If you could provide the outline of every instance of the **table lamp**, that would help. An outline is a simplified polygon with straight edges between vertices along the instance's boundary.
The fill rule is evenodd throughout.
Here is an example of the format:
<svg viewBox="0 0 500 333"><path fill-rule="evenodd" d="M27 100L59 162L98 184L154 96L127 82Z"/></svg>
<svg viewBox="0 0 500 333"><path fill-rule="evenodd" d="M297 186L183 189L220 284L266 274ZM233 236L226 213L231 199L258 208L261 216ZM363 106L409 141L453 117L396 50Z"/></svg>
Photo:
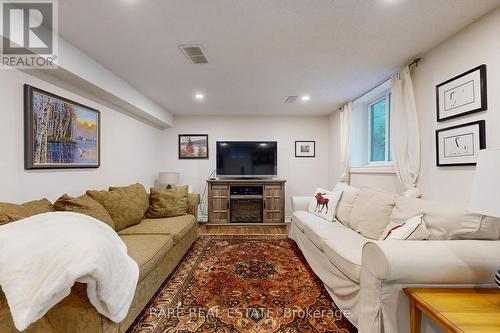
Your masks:
<svg viewBox="0 0 500 333"><path fill-rule="evenodd" d="M159 183L164 186L168 189L170 189L177 184L178 184L179 180L179 173L175 172L160 172L159 175Z"/></svg>
<svg viewBox="0 0 500 333"><path fill-rule="evenodd" d="M469 210L482 215L500 218L500 206L499 202L500 198L500 149L479 150L476 172L474 179L469 206ZM496 284L500 289L500 269L498 269L495 276Z"/></svg>

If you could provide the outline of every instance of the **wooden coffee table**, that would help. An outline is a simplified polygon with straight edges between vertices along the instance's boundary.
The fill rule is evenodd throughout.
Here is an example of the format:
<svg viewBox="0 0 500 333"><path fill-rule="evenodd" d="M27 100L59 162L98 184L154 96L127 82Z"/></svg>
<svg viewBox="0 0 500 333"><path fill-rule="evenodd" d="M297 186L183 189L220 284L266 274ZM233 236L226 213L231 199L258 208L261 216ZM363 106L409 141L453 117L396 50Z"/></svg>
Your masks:
<svg viewBox="0 0 500 333"><path fill-rule="evenodd" d="M453 332L496 333L500 332L500 289L463 288L459 289L447 288L403 288L404 292L408 295L410 303L410 333L419 333L421 325L421 317L423 313L446 330L448 332Z"/></svg>

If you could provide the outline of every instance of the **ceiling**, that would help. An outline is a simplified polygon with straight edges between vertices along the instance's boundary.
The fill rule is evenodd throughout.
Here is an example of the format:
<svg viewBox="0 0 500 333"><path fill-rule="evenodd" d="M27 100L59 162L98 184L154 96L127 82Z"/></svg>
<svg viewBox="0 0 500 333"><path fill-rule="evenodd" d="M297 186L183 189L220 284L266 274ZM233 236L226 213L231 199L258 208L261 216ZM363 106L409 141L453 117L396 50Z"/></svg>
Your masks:
<svg viewBox="0 0 500 333"><path fill-rule="evenodd" d="M436 45L500 4L499 0L107 0L65 0L59 2L59 30L63 37L175 115L325 115L382 79L395 69ZM192 65L177 46L181 44L203 44L210 64ZM289 95L310 95L310 101L304 102L299 99L293 104L283 103ZM203 102L194 98L195 92L206 94Z"/></svg>

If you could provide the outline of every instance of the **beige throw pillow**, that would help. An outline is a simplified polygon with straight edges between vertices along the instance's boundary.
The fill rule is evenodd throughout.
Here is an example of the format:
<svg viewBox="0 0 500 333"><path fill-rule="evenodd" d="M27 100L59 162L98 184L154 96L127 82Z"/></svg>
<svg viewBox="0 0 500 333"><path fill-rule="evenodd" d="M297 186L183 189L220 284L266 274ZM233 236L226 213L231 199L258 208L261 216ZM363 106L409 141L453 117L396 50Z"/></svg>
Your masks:
<svg viewBox="0 0 500 333"><path fill-rule="evenodd" d="M359 193L357 199L355 200L350 219L350 227L362 235L372 239L379 239L385 228L389 223L391 213L395 205L395 199L396 195L366 188L362 188Z"/></svg>
<svg viewBox="0 0 500 333"><path fill-rule="evenodd" d="M83 195L79 197L72 197L64 193L54 204L56 211L62 211L79 213L93 217L105 223L114 229L114 224L112 219L110 215L102 205L98 202L87 195Z"/></svg>
<svg viewBox="0 0 500 333"><path fill-rule="evenodd" d="M180 187L169 189L151 188L150 200L150 204L147 216L149 218L157 218L181 216L187 214L188 208L188 186L180 186Z"/></svg>
<svg viewBox="0 0 500 333"><path fill-rule="evenodd" d="M42 199L40 200L32 201L22 204L0 203L0 225L6 224L12 222L26 218L38 214L50 212L54 212L54 208L52 204L46 199Z"/></svg>
<svg viewBox="0 0 500 333"><path fill-rule="evenodd" d="M354 187L345 183L337 183L332 191L339 191L337 190L343 191L343 194L337 208L336 219L341 223L348 227L350 226L350 217L354 203L357 197L359 192L359 188Z"/></svg>
<svg viewBox="0 0 500 333"><path fill-rule="evenodd" d="M350 221L352 210L354 206L355 201L358 197L359 191L344 191L341 199L339 203L336 216L337 220L346 226L350 227Z"/></svg>
<svg viewBox="0 0 500 333"><path fill-rule="evenodd" d="M130 199L133 200L133 205L142 210L142 217L144 217L149 207L149 196L145 189L143 185L139 183L123 187L109 187L109 191L117 191L121 192Z"/></svg>
<svg viewBox="0 0 500 333"><path fill-rule="evenodd" d="M116 232L141 222L149 205L147 200L148 196L143 186L139 184L126 187L111 187L109 191L97 191L93 190L87 191L87 194L102 205L113 219Z"/></svg>

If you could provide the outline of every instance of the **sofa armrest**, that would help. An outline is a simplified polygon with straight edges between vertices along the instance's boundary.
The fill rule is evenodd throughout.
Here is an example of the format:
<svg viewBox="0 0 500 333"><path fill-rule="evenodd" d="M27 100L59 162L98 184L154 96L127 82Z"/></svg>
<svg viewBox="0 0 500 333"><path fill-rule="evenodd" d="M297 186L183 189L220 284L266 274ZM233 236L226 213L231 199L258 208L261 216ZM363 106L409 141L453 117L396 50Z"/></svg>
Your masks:
<svg viewBox="0 0 500 333"><path fill-rule="evenodd" d="M198 208L200 204L200 194L198 193L188 193L188 214L193 215L198 221Z"/></svg>
<svg viewBox="0 0 500 333"><path fill-rule="evenodd" d="M379 241L369 242L364 245L362 256L362 269L379 280L397 283L432 284L494 284L494 273L500 264L500 241L458 240L446 240L444 241Z"/></svg>
<svg viewBox="0 0 500 333"><path fill-rule="evenodd" d="M311 199L311 197L307 196L293 196L292 199L292 210L295 211L307 211L308 209L309 203Z"/></svg>

